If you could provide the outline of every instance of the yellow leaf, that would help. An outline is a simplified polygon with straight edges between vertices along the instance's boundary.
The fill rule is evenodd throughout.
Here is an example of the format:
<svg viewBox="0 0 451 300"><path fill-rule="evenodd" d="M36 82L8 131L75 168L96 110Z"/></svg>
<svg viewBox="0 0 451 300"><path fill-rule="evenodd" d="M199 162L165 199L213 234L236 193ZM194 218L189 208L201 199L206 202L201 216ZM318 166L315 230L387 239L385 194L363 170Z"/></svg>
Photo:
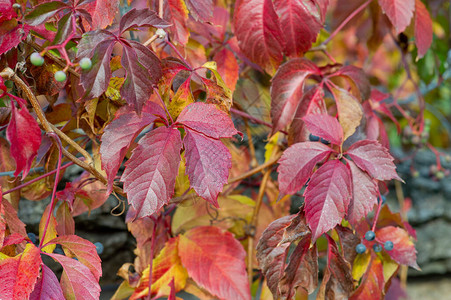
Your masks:
<svg viewBox="0 0 451 300"><path fill-rule="evenodd" d="M273 154L274 150L277 145L280 134L280 132L277 132L277 133L273 135L265 146L265 163L269 161L271 158Z"/></svg>
<svg viewBox="0 0 451 300"><path fill-rule="evenodd" d="M184 108L190 104L195 102L194 98L191 91L190 85L191 81L191 77L188 77L185 81L178 89L171 101L168 107L168 110L174 120L176 119Z"/></svg>
<svg viewBox="0 0 451 300"><path fill-rule="evenodd" d="M359 281L365 273L367 271L369 263L370 263L371 257L370 253L366 252L365 253L357 255L354 261L354 263L352 271L353 278L357 281Z"/></svg>
<svg viewBox="0 0 451 300"><path fill-rule="evenodd" d="M363 110L361 105L355 97L344 89L332 87L332 91L333 95L334 95L338 110L338 116L339 122L343 129L344 136L343 141L344 141L355 132L360 123L363 116Z"/></svg>
<svg viewBox="0 0 451 300"><path fill-rule="evenodd" d="M387 283L395 273L398 270L399 266L396 262L392 260L388 254L384 252L379 252L381 259L382 257L383 269L385 283Z"/></svg>
<svg viewBox="0 0 451 300"><path fill-rule="evenodd" d="M42 241L42 245L44 245L51 240L57 237L57 232L56 227L57 223L55 218L52 211L51 211L50 215L50 219L48 223L46 234L43 243ZM50 203L46 208L41 218L39 225L39 237L40 241L42 240L45 227L50 210ZM56 247L56 246L57 245L53 244L42 248L41 251L48 253L52 253Z"/></svg>
<svg viewBox="0 0 451 300"><path fill-rule="evenodd" d="M128 298L132 295L135 289L130 286L128 282L129 281L123 281L118 288L113 296L112 296L111 300L120 300Z"/></svg>

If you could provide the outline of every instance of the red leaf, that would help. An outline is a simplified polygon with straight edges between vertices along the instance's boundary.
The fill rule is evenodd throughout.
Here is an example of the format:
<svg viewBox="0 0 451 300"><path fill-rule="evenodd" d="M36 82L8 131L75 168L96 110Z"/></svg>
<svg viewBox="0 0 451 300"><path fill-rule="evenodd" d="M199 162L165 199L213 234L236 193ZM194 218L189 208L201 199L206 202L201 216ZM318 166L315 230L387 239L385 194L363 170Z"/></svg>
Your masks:
<svg viewBox="0 0 451 300"><path fill-rule="evenodd" d="M183 141L185 147L186 171L189 177L191 187L195 190L197 194L219 208L217 200L218 194L223 190L223 185L227 183L230 168L232 167L231 159L231 155L227 147L219 140L210 138L190 130L186 128L186 135Z"/></svg>
<svg viewBox="0 0 451 300"><path fill-rule="evenodd" d="M13 102L12 103L11 118L6 133L8 139L11 144L11 154L16 163L16 168L14 176L18 176L23 170L22 179L26 177L31 167L32 162L36 155L41 143L41 132L39 126L34 118L31 116L26 107L24 107L19 101L20 109L16 108Z"/></svg>
<svg viewBox="0 0 451 300"><path fill-rule="evenodd" d="M426 53L430 47L432 42L433 36L432 20L427 9L421 0L416 0L415 3L415 43L418 49L418 58L422 58Z"/></svg>
<svg viewBox="0 0 451 300"><path fill-rule="evenodd" d="M370 140L362 140L353 144L346 153L349 155L358 167L367 172L374 178L380 180L387 180L396 179L402 181L402 179L396 174L396 167L393 162L394 158L390 154L387 148L384 147L376 141Z"/></svg>
<svg viewBox="0 0 451 300"><path fill-rule="evenodd" d="M65 251L69 251L73 255L90 270L96 279L97 282L102 274L101 262L100 258L97 253L95 245L87 240L80 237L76 235L65 235L53 239L45 245L58 244L62 246Z"/></svg>
<svg viewBox="0 0 451 300"><path fill-rule="evenodd" d="M251 299L251 298L245 263L246 253L241 244L228 232L224 232L219 228L211 226L205 226L192 229L180 236L179 245L179 253L183 266L187 269L189 276L193 278L196 283L218 297L224 299Z"/></svg>
<svg viewBox="0 0 451 300"><path fill-rule="evenodd" d="M318 262L316 244L310 249L311 235L303 238L298 244L292 254L279 284L280 293L281 299L292 299L298 287L302 287L304 289L310 294L315 290L318 284Z"/></svg>
<svg viewBox="0 0 451 300"><path fill-rule="evenodd" d="M151 50L139 43L131 41L127 41L131 46L123 44L123 53L121 59L121 63L126 72L126 78L120 90L121 96L126 100L128 104L133 105L135 109L138 113L141 113L142 108L149 98L153 91L153 86L160 78L162 76L160 62L158 58Z"/></svg>
<svg viewBox="0 0 451 300"><path fill-rule="evenodd" d="M278 285L282 275L282 269L285 264L287 249L291 243L281 243L283 237L286 229L291 223L295 215L283 217L272 222L264 231L261 236L256 248L257 252L256 254L259 265L266 279L268 287L276 298L278 294Z"/></svg>
<svg viewBox="0 0 451 300"><path fill-rule="evenodd" d="M185 23L188 18L188 11L185 4L184 0L166 0L164 4L164 18L168 21L174 25L169 29L172 33L176 41L183 45L186 45L188 41L189 35L190 34L187 28Z"/></svg>
<svg viewBox="0 0 451 300"><path fill-rule="evenodd" d="M25 248L24 252L14 257L4 259L0 261L0 276L2 283L0 286L0 299L27 299L32 291L39 275L40 266L42 262L39 249L31 243L28 243Z"/></svg>
<svg viewBox="0 0 451 300"><path fill-rule="evenodd" d="M212 104L206 104L201 102L197 102L189 105L181 112L177 120L177 123L182 124L195 131L205 134L205 135L216 139L221 138L229 138L239 133L235 128L231 118L224 112L216 108L216 106Z"/></svg>
<svg viewBox="0 0 451 300"><path fill-rule="evenodd" d="M343 138L343 131L341 126L337 119L327 114L309 114L311 115L306 115L303 119L307 128L312 134L320 137L325 139L333 144L341 145Z"/></svg>
<svg viewBox="0 0 451 300"><path fill-rule="evenodd" d="M33 291L30 296L30 300L33 300L64 299L63 292L56 276L50 268L43 264L42 267L41 275L36 284Z"/></svg>
<svg viewBox="0 0 451 300"><path fill-rule="evenodd" d="M17 17L17 15L13 8L13 3L15 3L11 0L3 0L1 1L0 2L0 22L1 22L12 19Z"/></svg>
<svg viewBox="0 0 451 300"><path fill-rule="evenodd" d="M220 51L216 53L213 59L217 62L217 69L223 80L233 93L239 76L239 67L235 55L231 51L225 48Z"/></svg>
<svg viewBox="0 0 451 300"><path fill-rule="evenodd" d="M351 196L351 175L348 167L339 160L332 160L327 162L322 166L313 174L304 194L305 200L305 211L307 220L309 225L312 230L313 242L322 234L333 228L340 223L347 211Z"/></svg>
<svg viewBox="0 0 451 300"><path fill-rule="evenodd" d="M67 257L63 255L47 253L47 255L51 257L62 265L63 269L63 273L61 276L61 285L65 299L75 299L73 298L88 300L98 300L100 296L100 287L98 282L94 276L86 266L77 260Z"/></svg>
<svg viewBox="0 0 451 300"><path fill-rule="evenodd" d="M353 161L346 160L349 165L352 177L352 199L348 209L347 218L352 225L357 225L362 218L367 216L368 213L373 209L375 204L377 204L377 187L368 174L357 167Z"/></svg>
<svg viewBox="0 0 451 300"><path fill-rule="evenodd" d="M410 23L413 16L413 12L415 8L415 0L378 0L380 6L381 6L382 10L387 16L395 28L397 34L403 32Z"/></svg>
<svg viewBox="0 0 451 300"><path fill-rule="evenodd" d="M279 161L279 166L277 170L279 173L279 189L282 194L294 194L302 188L312 174L314 166L327 157L333 150L329 147L321 143L313 142L296 143L286 150L285 150Z"/></svg>
<svg viewBox="0 0 451 300"><path fill-rule="evenodd" d="M0 37L0 55L4 54L5 53L15 47L19 45L27 36L31 28L31 27L26 24L22 24L17 26L16 26L6 32L2 32L1 36Z"/></svg>
<svg viewBox="0 0 451 300"><path fill-rule="evenodd" d="M101 138L100 154L101 154L102 167L106 172L108 180L108 192L111 192L114 179L125 156L129 147L143 128L153 122L156 118L155 114L160 115L162 109L155 103L148 101L144 107L140 117L134 110L134 109L129 106L124 106L116 112L115 118L105 129L104 133Z"/></svg>
<svg viewBox="0 0 451 300"><path fill-rule="evenodd" d="M205 22L210 21L213 15L213 4L212 0L186 0L186 4L190 12L194 18L194 19Z"/></svg>
<svg viewBox="0 0 451 300"><path fill-rule="evenodd" d="M70 209L68 204L66 203L62 203L58 208L55 216L57 224L56 228L58 236L70 235L74 235L75 233L75 225L73 217L70 212Z"/></svg>
<svg viewBox="0 0 451 300"><path fill-rule="evenodd" d="M169 27L171 24L164 20L159 17L157 13L147 8L142 9L133 9L128 12L121 18L119 27L119 31L122 33L128 30L139 27L146 27L165 28Z"/></svg>
<svg viewBox="0 0 451 300"><path fill-rule="evenodd" d="M128 200L137 212L136 218L149 216L157 212L164 204L168 203L174 192L175 182L178 171L181 158L180 151L182 144L179 130L172 128L160 127L148 133L138 142L138 146L134 150L130 160L127 161L125 170L121 178L124 183L124 190L128 195Z"/></svg>
<svg viewBox="0 0 451 300"><path fill-rule="evenodd" d="M93 8L88 10L92 17L92 29L106 28L107 26L112 24L118 10L118 2L114 0L97 0L94 2L90 2L93 3L88 6Z"/></svg>
<svg viewBox="0 0 451 300"><path fill-rule="evenodd" d="M285 40L285 52L287 56L300 56L310 48L312 44L316 39L318 34L323 26L316 2L315 1L283 0L276 0L275 3L276 11L279 16L281 29Z"/></svg>
<svg viewBox="0 0 451 300"><path fill-rule="evenodd" d="M272 134L283 128L291 123L304 93L304 84L307 77L313 74L320 74L320 70L315 64L304 58L298 58L290 60L279 68L272 80L271 91L271 116L273 125Z"/></svg>
<svg viewBox="0 0 451 300"><path fill-rule="evenodd" d="M6 201L1 201L1 205L3 209L2 213L3 215L4 216L0 215L0 217L3 217L5 222L8 227L11 234L16 233L22 236L26 237L27 233L25 229L25 225L18 217L17 211L14 208L10 203L9 201L5 200Z"/></svg>
<svg viewBox="0 0 451 300"><path fill-rule="evenodd" d="M410 239L408 233L404 229L397 227L391 226L387 226L376 231L376 237L379 242L383 244L387 241L393 242L394 247L392 251L387 251L391 258L400 264L407 265L412 267L420 271L420 269L416 261L416 250L414 244Z"/></svg>
<svg viewBox="0 0 451 300"><path fill-rule="evenodd" d="M367 270L358 289L354 292L350 299L351 300L365 299L372 300L380 300L384 299L383 294L385 283L383 269L383 265L380 259L376 257L373 257Z"/></svg>
<svg viewBox="0 0 451 300"><path fill-rule="evenodd" d="M272 74L277 69L283 58L284 41L278 18L273 5L272 0L240 0L235 3L234 22L234 32L237 38L241 51L252 61L264 68L268 73Z"/></svg>

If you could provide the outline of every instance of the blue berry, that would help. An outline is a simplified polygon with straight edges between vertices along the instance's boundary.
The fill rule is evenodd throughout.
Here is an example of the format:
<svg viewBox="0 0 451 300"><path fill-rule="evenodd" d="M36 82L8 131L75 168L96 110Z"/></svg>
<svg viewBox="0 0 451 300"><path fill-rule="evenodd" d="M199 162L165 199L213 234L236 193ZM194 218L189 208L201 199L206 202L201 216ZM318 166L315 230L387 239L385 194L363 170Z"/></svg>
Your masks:
<svg viewBox="0 0 451 300"><path fill-rule="evenodd" d="M358 254L362 254L366 252L366 246L363 244L361 243L356 246L356 251Z"/></svg>
<svg viewBox="0 0 451 300"><path fill-rule="evenodd" d="M375 238L375 233L372 231L367 231L365 234L365 239L368 241L373 241Z"/></svg>
<svg viewBox="0 0 451 300"><path fill-rule="evenodd" d="M81 69L85 70L89 70L92 66L92 62L90 58L85 57L80 60L79 64L81 68Z"/></svg>
<svg viewBox="0 0 451 300"><path fill-rule="evenodd" d="M77 257L73 257L74 260L79 261Z"/></svg>
<svg viewBox="0 0 451 300"><path fill-rule="evenodd" d="M310 141L312 142L316 142L320 140L320 137L317 136L310 133L309 138Z"/></svg>
<svg viewBox="0 0 451 300"><path fill-rule="evenodd" d="M382 194L380 199L382 199L382 204L385 204L386 202L386 197L383 195Z"/></svg>
<svg viewBox="0 0 451 300"><path fill-rule="evenodd" d="M30 59L31 63L35 66L42 66L44 63L44 58L37 52L35 52L31 54Z"/></svg>
<svg viewBox="0 0 451 300"><path fill-rule="evenodd" d="M60 247L62 246L57 245L53 252L53 253L58 254L65 255L65 254L62 248Z"/></svg>
<svg viewBox="0 0 451 300"><path fill-rule="evenodd" d="M33 233L28 233L27 235L29 239L30 239L33 244L36 244L38 240L37 236Z"/></svg>
<svg viewBox="0 0 451 300"><path fill-rule="evenodd" d="M322 143L326 145L329 145L330 143L331 142L325 139L321 138L320 140L321 142Z"/></svg>
<svg viewBox="0 0 451 300"><path fill-rule="evenodd" d="M373 245L373 249L377 254L377 252L381 252L382 250L382 246L379 244L375 244Z"/></svg>
<svg viewBox="0 0 451 300"><path fill-rule="evenodd" d="M95 247L96 245L96 250L99 255L103 253L104 249L104 247L102 243L98 242L94 243Z"/></svg>
<svg viewBox="0 0 451 300"><path fill-rule="evenodd" d="M393 242L391 241L387 241L384 243L384 247L386 251L390 251L393 250L394 246Z"/></svg>

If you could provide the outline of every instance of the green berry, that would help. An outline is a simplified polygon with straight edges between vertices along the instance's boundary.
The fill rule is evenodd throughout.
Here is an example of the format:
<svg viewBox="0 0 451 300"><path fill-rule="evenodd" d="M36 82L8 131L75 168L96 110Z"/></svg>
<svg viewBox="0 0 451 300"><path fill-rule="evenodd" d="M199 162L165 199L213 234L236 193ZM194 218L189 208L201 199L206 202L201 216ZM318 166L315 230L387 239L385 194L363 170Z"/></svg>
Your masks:
<svg viewBox="0 0 451 300"><path fill-rule="evenodd" d="M64 71L57 71L54 76L55 80L59 82L62 82L66 80L66 75Z"/></svg>
<svg viewBox="0 0 451 300"><path fill-rule="evenodd" d="M35 66L42 66L44 63L44 58L37 52L35 52L31 54L30 59L31 63Z"/></svg>
<svg viewBox="0 0 451 300"><path fill-rule="evenodd" d="M377 252L381 252L382 250L382 246L379 244L375 244L373 245L373 249L377 254Z"/></svg>
<svg viewBox="0 0 451 300"><path fill-rule="evenodd" d="M81 68L81 69L85 70L89 70L92 66L92 62L90 58L85 57L80 60L79 64Z"/></svg>
<svg viewBox="0 0 451 300"><path fill-rule="evenodd" d="M440 180L444 178L445 176L444 172L441 171L437 171L439 172L436 172L435 177L436 175L436 178Z"/></svg>
<svg viewBox="0 0 451 300"><path fill-rule="evenodd" d="M391 241L387 241L384 243L384 247L386 251L390 251L393 250L394 246L393 242Z"/></svg>
<svg viewBox="0 0 451 300"><path fill-rule="evenodd" d="M366 246L363 244L361 243L356 246L356 251L358 254L362 254L366 252Z"/></svg>
<svg viewBox="0 0 451 300"><path fill-rule="evenodd" d="M372 231L367 231L365 234L365 239L368 241L373 241L375 238L375 233Z"/></svg>

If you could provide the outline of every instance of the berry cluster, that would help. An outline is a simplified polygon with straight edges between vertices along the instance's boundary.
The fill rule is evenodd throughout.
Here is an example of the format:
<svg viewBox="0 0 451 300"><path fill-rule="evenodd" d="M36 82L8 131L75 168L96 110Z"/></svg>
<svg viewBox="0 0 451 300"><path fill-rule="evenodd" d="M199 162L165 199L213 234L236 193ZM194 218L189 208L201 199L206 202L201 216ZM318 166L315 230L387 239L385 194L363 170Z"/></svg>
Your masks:
<svg viewBox="0 0 451 300"><path fill-rule="evenodd" d="M392 241L386 241L383 246L377 243L373 244L373 249L376 253L381 252L383 248L387 251L390 251L394 249L394 245ZM367 231L365 234L364 238L368 241L374 241L376 236L374 232L372 231ZM363 243L359 243L356 247L355 249L358 254L362 254L366 252L366 247Z"/></svg>
<svg viewBox="0 0 451 300"><path fill-rule="evenodd" d="M31 54L30 59L31 63L35 66L41 66L44 64L44 60L43 56L39 53L35 52ZM91 59L84 57L86 58L82 58L79 62L79 66L80 66L82 70L88 70L92 67L92 63ZM66 72L61 70L56 72L55 71L54 77L56 81L60 82L64 82L67 78Z"/></svg>
<svg viewBox="0 0 451 300"><path fill-rule="evenodd" d="M329 141L323 138L321 138L318 136L314 135L310 133L309 138L310 141L312 142L316 142L320 141L322 143L326 145L329 145L330 143Z"/></svg>

